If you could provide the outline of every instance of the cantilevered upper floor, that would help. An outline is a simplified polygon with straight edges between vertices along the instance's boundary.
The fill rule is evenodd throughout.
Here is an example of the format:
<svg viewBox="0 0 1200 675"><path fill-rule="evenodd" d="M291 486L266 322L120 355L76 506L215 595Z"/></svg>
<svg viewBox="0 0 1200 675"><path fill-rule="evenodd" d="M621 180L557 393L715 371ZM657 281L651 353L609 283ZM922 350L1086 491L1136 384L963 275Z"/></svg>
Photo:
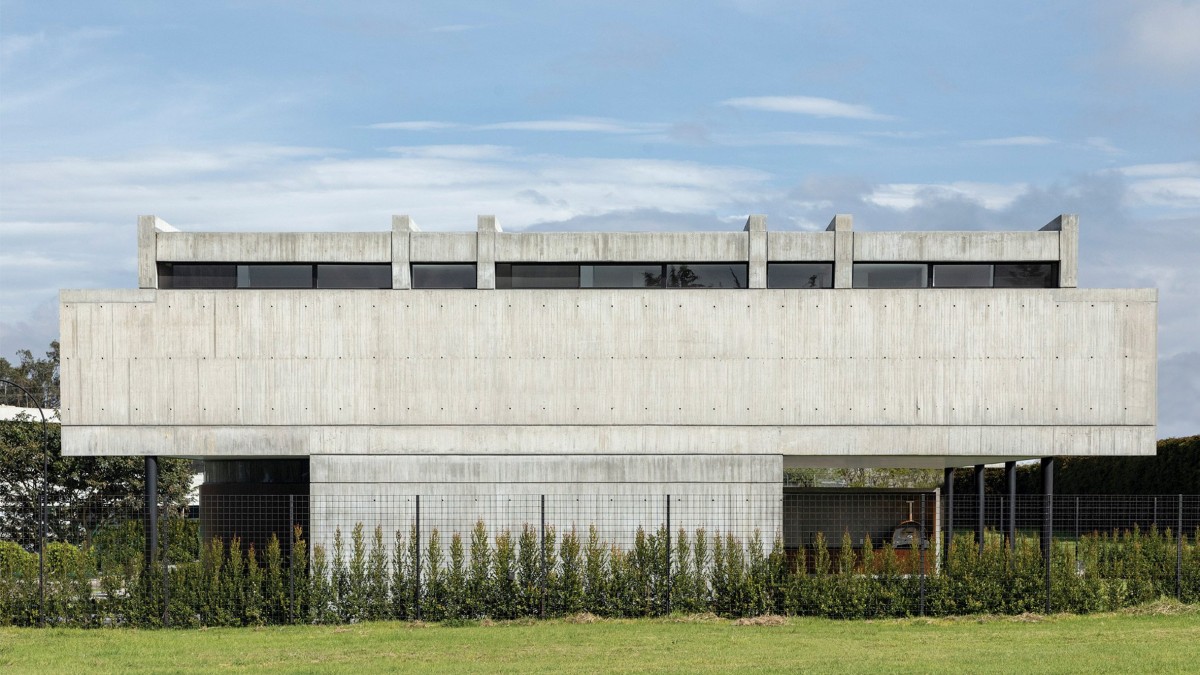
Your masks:
<svg viewBox="0 0 1200 675"><path fill-rule="evenodd" d="M788 464L951 466L1051 455L1153 454L1155 441L1156 293L1153 289L1077 289L1077 223L1064 215L1039 230L1020 232L854 232L848 216L836 216L826 232L768 232L762 216L752 216L741 233L503 233L489 215L470 233L423 233L401 215L387 233L188 233L172 231L152 216L140 220L139 290L62 291L63 447L68 454L134 454L221 457L317 455L777 455Z"/></svg>

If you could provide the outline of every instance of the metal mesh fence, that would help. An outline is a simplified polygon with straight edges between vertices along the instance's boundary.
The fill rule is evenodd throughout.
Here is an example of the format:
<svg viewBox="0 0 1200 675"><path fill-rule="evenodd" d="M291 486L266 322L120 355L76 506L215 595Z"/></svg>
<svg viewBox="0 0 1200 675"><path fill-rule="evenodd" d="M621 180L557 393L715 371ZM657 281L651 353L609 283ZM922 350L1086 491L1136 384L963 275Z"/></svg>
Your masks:
<svg viewBox="0 0 1200 675"><path fill-rule="evenodd" d="M48 541L0 542L0 623L235 625L300 621L335 622L371 618L515 617L584 611L619 616L712 611L728 616L773 613L860 617L1050 608L1086 609L1131 602L1160 592L1200 601L1200 496L1095 496L985 495L982 505L975 494L940 499L937 491L786 490L779 496L690 494L600 495L207 495L199 505L161 504L149 511L139 499L100 496L47 508ZM992 599L960 599L964 584L982 584L989 574ZM1044 558L1047 515L1054 528L1050 564ZM1076 585L1091 582L1092 603ZM19 515L0 505L4 518ZM982 513L984 547L978 546Z"/></svg>

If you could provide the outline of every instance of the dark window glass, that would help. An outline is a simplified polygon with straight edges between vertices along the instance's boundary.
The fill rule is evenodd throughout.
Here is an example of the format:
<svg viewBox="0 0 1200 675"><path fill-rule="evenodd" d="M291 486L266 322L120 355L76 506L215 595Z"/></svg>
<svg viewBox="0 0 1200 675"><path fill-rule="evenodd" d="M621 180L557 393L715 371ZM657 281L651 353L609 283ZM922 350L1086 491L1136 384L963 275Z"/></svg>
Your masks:
<svg viewBox="0 0 1200 675"><path fill-rule="evenodd" d="M1057 265L1053 263L1043 263L1013 264L995 264L994 283L995 288L1056 288L1059 284Z"/></svg>
<svg viewBox="0 0 1200 675"><path fill-rule="evenodd" d="M767 270L767 288L833 288L833 263L768 263Z"/></svg>
<svg viewBox="0 0 1200 675"><path fill-rule="evenodd" d="M496 288L578 288L580 279L580 266L576 264L545 264L501 263L496 265Z"/></svg>
<svg viewBox="0 0 1200 675"><path fill-rule="evenodd" d="M391 264L317 264L316 269L316 288L377 289L390 289L392 285Z"/></svg>
<svg viewBox="0 0 1200 675"><path fill-rule="evenodd" d="M159 289L229 289L237 287L237 266L232 264L177 263L158 263L159 281Z"/></svg>
<svg viewBox="0 0 1200 675"><path fill-rule="evenodd" d="M993 266L989 264L934 264L933 269L933 286L940 288L958 288L991 287L992 283Z"/></svg>
<svg viewBox="0 0 1200 675"><path fill-rule="evenodd" d="M313 264L242 264L237 266L237 288L244 288L281 289L288 288L313 288Z"/></svg>
<svg viewBox="0 0 1200 675"><path fill-rule="evenodd" d="M922 288L927 287L927 265L923 263L856 263L853 267L853 288Z"/></svg>
<svg viewBox="0 0 1200 675"><path fill-rule="evenodd" d="M580 269L580 288L657 288L662 286L663 276L663 264L606 264L604 265L582 265Z"/></svg>
<svg viewBox="0 0 1200 675"><path fill-rule="evenodd" d="M422 263L412 265L412 288L417 289L475 289L477 285L477 272L475 263L453 264L432 264Z"/></svg>
<svg viewBox="0 0 1200 675"><path fill-rule="evenodd" d="M667 265L666 274L666 286L672 288L747 288L747 263L677 263Z"/></svg>

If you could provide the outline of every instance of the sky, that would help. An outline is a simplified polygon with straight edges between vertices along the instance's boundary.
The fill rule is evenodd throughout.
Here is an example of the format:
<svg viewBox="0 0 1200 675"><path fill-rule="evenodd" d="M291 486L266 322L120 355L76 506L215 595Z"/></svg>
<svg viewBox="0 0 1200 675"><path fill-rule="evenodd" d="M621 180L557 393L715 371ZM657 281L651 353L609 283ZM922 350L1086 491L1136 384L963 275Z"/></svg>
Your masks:
<svg viewBox="0 0 1200 675"><path fill-rule="evenodd" d="M1062 212L1080 216L1080 286L1159 288L1159 436L1200 434L1200 1L936 3L741 0L726 2L224 2L0 1L0 357L24 348L42 351L57 334L58 288L128 288L136 285L136 217L152 213L184 231L389 231L391 214L410 214L422 229L472 231L476 214L496 214L505 230L739 230L749 213L767 214L770 230L820 230L837 213L853 213L855 230L1035 230Z"/></svg>

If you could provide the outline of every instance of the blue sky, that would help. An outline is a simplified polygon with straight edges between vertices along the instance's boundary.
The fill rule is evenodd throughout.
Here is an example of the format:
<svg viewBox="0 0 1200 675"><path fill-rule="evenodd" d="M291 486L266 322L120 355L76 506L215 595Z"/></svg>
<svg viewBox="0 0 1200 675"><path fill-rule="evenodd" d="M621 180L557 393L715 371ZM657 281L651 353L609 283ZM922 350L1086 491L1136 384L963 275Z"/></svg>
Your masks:
<svg viewBox="0 0 1200 675"><path fill-rule="evenodd" d="M1035 229L1064 211L1081 218L1081 286L1160 288L1160 436L1200 433L1200 87L1200 2L820 3L749 1L712 3L74 2L0 3L0 355L42 346L57 335L56 292L61 287L129 287L135 283L135 216L152 212L184 230L387 230L393 213L409 213L426 230L471 230L478 213L497 213L505 228L616 230L738 229L748 213L765 213L771 229L822 229L834 213L854 213L856 229Z"/></svg>

